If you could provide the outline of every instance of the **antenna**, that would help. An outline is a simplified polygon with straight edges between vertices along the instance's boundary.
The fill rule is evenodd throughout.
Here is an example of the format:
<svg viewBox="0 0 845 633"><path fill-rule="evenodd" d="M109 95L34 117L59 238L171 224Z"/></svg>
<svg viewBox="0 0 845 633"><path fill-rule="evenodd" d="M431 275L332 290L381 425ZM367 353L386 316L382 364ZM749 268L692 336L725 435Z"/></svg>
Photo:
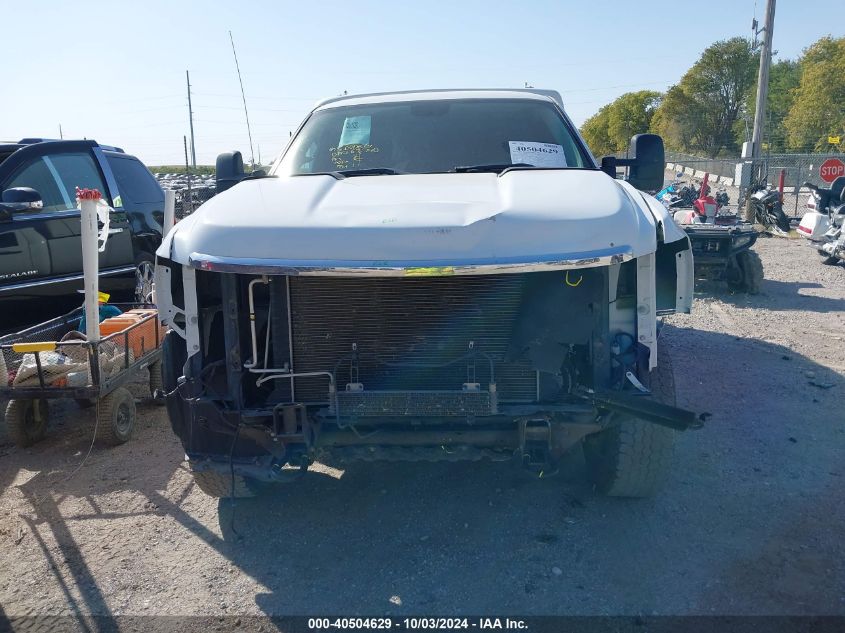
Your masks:
<svg viewBox="0 0 845 633"><path fill-rule="evenodd" d="M186 70L187 90L189 112L190 134L191 154L193 167L196 167L196 158L193 123L193 114L191 102L191 88L188 69Z"/></svg>
<svg viewBox="0 0 845 633"><path fill-rule="evenodd" d="M231 30L229 32L237 72L241 90L247 128L249 139L251 163L254 168L255 164L255 161L253 149L253 143L251 133L251 129L249 121L248 114L243 85L236 52Z"/></svg>

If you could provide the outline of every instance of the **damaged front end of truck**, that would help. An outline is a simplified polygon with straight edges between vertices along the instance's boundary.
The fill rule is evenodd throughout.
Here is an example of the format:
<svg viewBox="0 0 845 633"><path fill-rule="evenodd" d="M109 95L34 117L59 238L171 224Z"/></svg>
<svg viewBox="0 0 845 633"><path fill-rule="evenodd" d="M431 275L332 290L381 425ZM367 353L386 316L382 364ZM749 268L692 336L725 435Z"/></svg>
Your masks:
<svg viewBox="0 0 845 633"><path fill-rule="evenodd" d="M583 445L591 477L601 490L614 495L643 496L653 492L667 466L674 432L697 425L694 414L675 408L670 368L658 346L657 315L691 309L692 257L688 240L657 201L594 167L575 170L504 170L500 173L431 173L371 176L374 172L323 173L246 181L214 198L170 233L158 253L155 288L162 319L170 328L163 350L163 374L169 416L201 489L220 496L250 494L253 482L284 480L316 460L512 460L547 473L567 450ZM572 192L593 192L587 204Z"/></svg>

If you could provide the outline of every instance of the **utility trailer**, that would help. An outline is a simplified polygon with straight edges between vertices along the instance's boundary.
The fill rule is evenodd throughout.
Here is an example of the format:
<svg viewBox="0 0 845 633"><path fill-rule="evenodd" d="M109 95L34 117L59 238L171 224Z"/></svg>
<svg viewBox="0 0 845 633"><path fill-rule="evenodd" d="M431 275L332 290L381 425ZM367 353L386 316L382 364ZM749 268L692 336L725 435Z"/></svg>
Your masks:
<svg viewBox="0 0 845 633"><path fill-rule="evenodd" d="M135 400L127 385L148 374L150 393L153 397L161 387L160 346L164 335L155 306L147 304L115 304L126 312L140 309L145 315L133 325L104 337L96 342L88 342L78 328L85 312L80 308L60 317L0 338L0 400L8 400L5 416L7 434L18 447L27 447L45 438L49 421L48 401L58 399L73 399L82 407L97 406L97 439L106 444L116 445L129 441L136 418Z"/></svg>

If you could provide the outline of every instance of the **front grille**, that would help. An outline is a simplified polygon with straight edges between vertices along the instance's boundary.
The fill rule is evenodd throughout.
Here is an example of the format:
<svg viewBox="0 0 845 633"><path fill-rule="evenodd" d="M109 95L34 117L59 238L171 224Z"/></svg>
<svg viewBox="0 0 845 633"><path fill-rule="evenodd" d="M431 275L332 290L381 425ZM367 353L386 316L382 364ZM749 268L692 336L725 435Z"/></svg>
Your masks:
<svg viewBox="0 0 845 633"><path fill-rule="evenodd" d="M527 362L506 363L505 358L521 303L525 284L525 274L510 275L408 278L290 277L294 369L298 372L337 370L338 389L342 391L347 383L362 383L365 391L461 391L464 383L478 382L484 391L491 380L488 358L492 360L499 402L529 402L536 398L536 373ZM296 378L296 401L321 402L327 400L327 384L325 378ZM357 364L353 359L353 344L357 350Z"/></svg>

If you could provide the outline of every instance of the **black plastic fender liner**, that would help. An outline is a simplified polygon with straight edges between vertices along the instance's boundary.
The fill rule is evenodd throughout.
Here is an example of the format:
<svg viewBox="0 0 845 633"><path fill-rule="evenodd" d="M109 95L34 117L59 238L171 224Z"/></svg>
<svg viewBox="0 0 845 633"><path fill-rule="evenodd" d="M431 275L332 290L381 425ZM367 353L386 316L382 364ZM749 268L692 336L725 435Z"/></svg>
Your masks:
<svg viewBox="0 0 845 633"><path fill-rule="evenodd" d="M680 431L702 428L703 424L698 415L694 412L661 403L649 397L622 392L602 392L590 394L589 398L598 409L630 415L639 419Z"/></svg>

